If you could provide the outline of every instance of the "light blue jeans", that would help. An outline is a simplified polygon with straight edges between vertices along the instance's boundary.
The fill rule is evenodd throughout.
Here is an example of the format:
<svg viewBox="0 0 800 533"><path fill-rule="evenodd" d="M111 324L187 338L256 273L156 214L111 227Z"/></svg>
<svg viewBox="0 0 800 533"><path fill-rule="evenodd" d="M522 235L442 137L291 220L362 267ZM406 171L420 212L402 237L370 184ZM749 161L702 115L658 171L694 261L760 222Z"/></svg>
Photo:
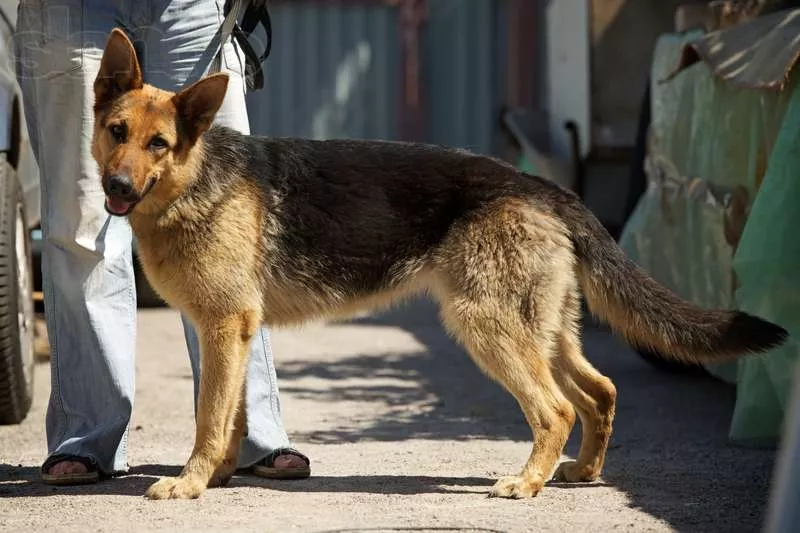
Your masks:
<svg viewBox="0 0 800 533"><path fill-rule="evenodd" d="M91 150L93 119L93 85L108 34L113 27L124 27L137 47L146 82L167 90L177 90L205 74L216 64L230 73L229 90L217 121L249 133L239 50L228 40L223 47L220 64L213 61L219 49L219 29L223 19L222 0L21 0L15 44L27 121L42 180L43 280L46 319L52 351L52 385L46 420L48 454L67 454L93 458L102 472L114 473L127 471L126 452L135 385L136 304L132 255L132 232L125 218L109 217L104 209L104 195ZM251 466L275 449L291 445L281 422L279 396L267 329L261 329L252 342L247 377L247 432L239 459L239 467ZM195 331L184 317L184 330L194 377L196 406L199 374L199 349Z"/></svg>

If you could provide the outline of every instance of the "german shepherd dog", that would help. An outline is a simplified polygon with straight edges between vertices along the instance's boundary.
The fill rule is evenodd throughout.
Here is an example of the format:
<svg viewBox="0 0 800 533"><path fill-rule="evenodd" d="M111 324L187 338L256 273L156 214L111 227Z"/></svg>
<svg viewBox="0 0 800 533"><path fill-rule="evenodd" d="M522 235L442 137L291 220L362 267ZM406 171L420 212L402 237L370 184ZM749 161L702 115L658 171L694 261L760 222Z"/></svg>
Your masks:
<svg viewBox="0 0 800 533"><path fill-rule="evenodd" d="M108 38L95 84L95 119L93 146L110 215L127 216L137 240L142 266L152 286L170 305L184 311L199 331L202 357L195 444L181 475L156 481L145 493L151 499L196 498L209 486L224 485L233 475L246 418L242 403L246 361L250 339L260 325L281 326L383 306L412 293L427 291L438 301L442 321L484 373L501 384L519 403L533 434L533 451L519 474L499 479L489 493L494 496L518 498L535 496L552 476L564 482L594 481L601 473L615 411L616 387L584 358L579 337L581 288L591 310L635 346L646 347L673 359L696 362L715 361L778 346L788 334L781 327L739 311L701 309L678 298L635 266L573 193L495 159L462 151L412 143L347 140L272 139L247 136L212 123L226 92L228 76L213 73L175 94L145 84L133 46L124 33L116 28ZM556 465L578 413L583 429L578 459Z"/></svg>

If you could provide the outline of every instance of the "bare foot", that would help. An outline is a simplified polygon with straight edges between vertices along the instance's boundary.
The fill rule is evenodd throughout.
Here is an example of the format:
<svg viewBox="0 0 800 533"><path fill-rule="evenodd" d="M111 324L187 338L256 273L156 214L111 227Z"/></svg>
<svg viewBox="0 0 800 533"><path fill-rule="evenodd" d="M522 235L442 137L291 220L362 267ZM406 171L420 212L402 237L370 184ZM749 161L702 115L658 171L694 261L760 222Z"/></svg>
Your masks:
<svg viewBox="0 0 800 533"><path fill-rule="evenodd" d="M285 454L276 457L273 462L274 468L278 469L291 468L301 468L307 466L306 461L302 458L296 455L292 454Z"/></svg>
<svg viewBox="0 0 800 533"><path fill-rule="evenodd" d="M87 473L88 469L83 463L74 461L63 461L55 464L49 469L48 474L54 476L59 476L71 474L80 474Z"/></svg>
<svg viewBox="0 0 800 533"><path fill-rule="evenodd" d="M93 467L95 463L88 461L72 460L66 457L61 460L54 458L52 464L48 466L47 471L42 471L42 479L45 483L55 485L74 485L79 484L94 483L99 480L99 472Z"/></svg>
<svg viewBox="0 0 800 533"><path fill-rule="evenodd" d="M287 449L281 449L274 452L281 454L273 457L268 456L258 463L253 466L252 471L255 475L271 479L306 479L310 474L309 461L298 451Z"/></svg>

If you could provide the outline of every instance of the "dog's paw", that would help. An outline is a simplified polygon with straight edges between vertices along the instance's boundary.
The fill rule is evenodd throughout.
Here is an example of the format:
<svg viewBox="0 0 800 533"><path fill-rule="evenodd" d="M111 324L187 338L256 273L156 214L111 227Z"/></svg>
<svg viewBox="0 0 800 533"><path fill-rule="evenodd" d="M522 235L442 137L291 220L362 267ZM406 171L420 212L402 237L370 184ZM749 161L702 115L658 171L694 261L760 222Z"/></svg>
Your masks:
<svg viewBox="0 0 800 533"><path fill-rule="evenodd" d="M148 499L156 500L171 499L191 499L198 498L206 488L205 484L195 479L187 477L176 477L174 478L166 477L160 479L148 488L145 495Z"/></svg>
<svg viewBox="0 0 800 533"><path fill-rule="evenodd" d="M227 485L234 475L236 468L235 463L230 463L228 464L223 464L213 475L208 484L208 488L215 487L223 487Z"/></svg>
<svg viewBox="0 0 800 533"><path fill-rule="evenodd" d="M542 481L533 481L520 476L506 476L497 481L490 491L489 497L499 497L521 499L536 496L543 487Z"/></svg>
<svg viewBox="0 0 800 533"><path fill-rule="evenodd" d="M553 480L559 482L568 482L572 483L583 482L591 482L596 480L599 476L599 474L595 472L589 467L584 466L583 468L579 467L576 461L567 461L560 464L553 475Z"/></svg>

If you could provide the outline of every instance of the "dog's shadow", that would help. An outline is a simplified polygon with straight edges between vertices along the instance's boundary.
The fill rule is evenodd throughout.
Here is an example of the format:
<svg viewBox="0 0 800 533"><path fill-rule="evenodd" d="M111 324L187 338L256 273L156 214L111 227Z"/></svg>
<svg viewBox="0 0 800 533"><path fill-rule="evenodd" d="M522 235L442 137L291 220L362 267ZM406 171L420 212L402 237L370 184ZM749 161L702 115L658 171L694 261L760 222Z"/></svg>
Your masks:
<svg viewBox="0 0 800 533"><path fill-rule="evenodd" d="M405 495L428 493L451 494L486 494L495 480L481 477L457 477L406 475L378 475L314 476L301 480L272 480L238 472L225 488L257 488L285 492L310 493L359 493ZM142 496L148 487L160 477L180 475L181 466L149 464L132 467L127 474L102 480L93 484L66 486L47 485L41 481L39 468L35 467L0 464L0 498L25 497L42 497L62 495L107 495ZM554 483L555 488L563 485Z"/></svg>

